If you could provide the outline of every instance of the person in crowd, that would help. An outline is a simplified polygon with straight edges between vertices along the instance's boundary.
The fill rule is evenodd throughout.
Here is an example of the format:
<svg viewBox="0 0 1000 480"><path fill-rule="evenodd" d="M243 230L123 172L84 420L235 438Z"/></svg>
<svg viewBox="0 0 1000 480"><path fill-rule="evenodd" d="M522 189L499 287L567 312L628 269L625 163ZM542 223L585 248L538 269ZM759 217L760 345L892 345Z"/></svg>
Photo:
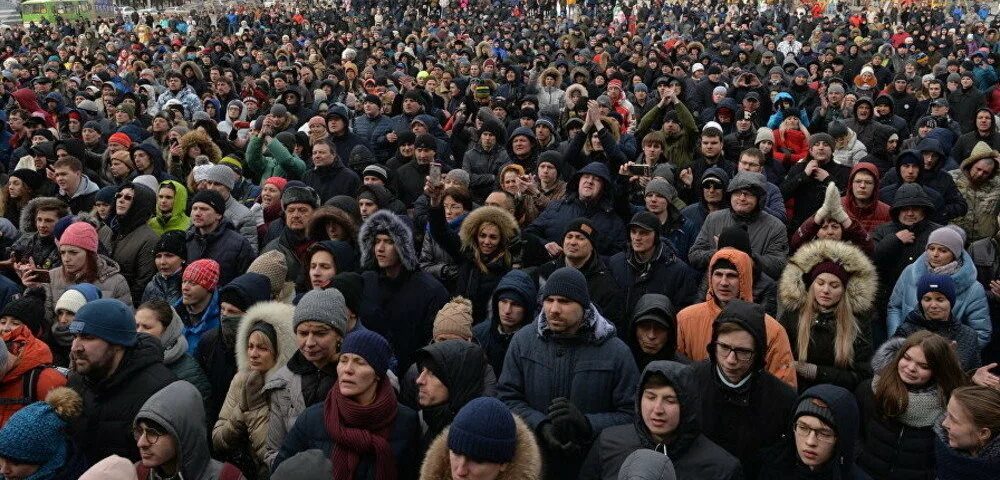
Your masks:
<svg viewBox="0 0 1000 480"><path fill-rule="evenodd" d="M876 227L890 221L890 206L878 198L878 193L880 189L880 172L874 164L867 162L858 162L852 167L848 178L846 191L841 200L844 209L852 221L859 223L865 232L872 233Z"/></svg>
<svg viewBox="0 0 1000 480"><path fill-rule="evenodd" d="M353 332L345 337L336 367L336 382L322 401L306 409L288 433L272 465L276 469L286 459L302 451L318 447L333 458L334 477L342 478L408 478L415 474L419 460L417 455L419 427L416 412L397 402L395 391L387 378L391 349L388 341L373 331Z"/></svg>
<svg viewBox="0 0 1000 480"><path fill-rule="evenodd" d="M1000 456L997 452L999 443L995 432L1000 431L1000 420L996 417L1000 406L1000 393L995 388L979 386L964 386L955 389L948 402L945 417L936 433L935 456L938 477L947 480L962 478L983 479L991 478L1000 473Z"/></svg>
<svg viewBox="0 0 1000 480"><path fill-rule="evenodd" d="M205 412L202 405L202 399L193 385L185 381L178 380L171 383L149 397L135 416L131 425L132 435L142 458L136 465L136 474L142 478L173 478L216 479L233 478L237 480L246 480L236 466L211 459L209 448Z"/></svg>
<svg viewBox="0 0 1000 480"><path fill-rule="evenodd" d="M255 253L257 242L257 228L263 221L256 211L253 212L232 195L239 175L229 166L221 163L212 166L204 172L206 188L219 193L225 203L224 220L230 222L234 227L248 242Z"/></svg>
<svg viewBox="0 0 1000 480"><path fill-rule="evenodd" d="M213 259L220 267L219 280L224 286L241 273L246 271L255 254L253 247L247 239L238 233L232 223L224 218L226 200L215 190L203 190L194 195L190 209L191 226L187 231L187 261L192 262L202 259Z"/></svg>
<svg viewBox="0 0 1000 480"><path fill-rule="evenodd" d="M804 391L813 385L824 384L836 385L852 391L870 373L869 362L873 348L870 331L870 324L874 315L872 310L877 289L877 279L874 265L862 251L851 244L834 240L816 240L807 244L792 256L780 280L779 291L780 322L787 333L796 360L795 366L799 389Z"/></svg>
<svg viewBox="0 0 1000 480"><path fill-rule="evenodd" d="M328 142L324 141L312 146L312 168L302 175L302 182L315 190L323 202L337 195L345 194L350 195L357 191L361 184L360 176L345 165L343 159L337 155L337 149Z"/></svg>
<svg viewBox="0 0 1000 480"><path fill-rule="evenodd" d="M430 232L429 223L424 238L420 255L420 269L431 274L445 285L454 283L458 267L458 263L454 257L446 251ZM459 232L462 223L474 207L470 192L466 188L456 187L445 188L441 196L440 205L443 210L448 229L454 233Z"/></svg>
<svg viewBox="0 0 1000 480"><path fill-rule="evenodd" d="M692 220L682 214L678 206L680 202L676 188L667 180L661 177L654 177L646 184L643 201L646 211L656 216L660 223L659 234L668 240L676 256L685 262L689 261L687 255L690 248L697 236L698 230Z"/></svg>
<svg viewBox="0 0 1000 480"><path fill-rule="evenodd" d="M74 214L91 211L93 208L96 195L100 187L83 172L83 166L80 160L73 157L66 157L57 161L52 165L54 178L59 190L57 197L68 205L70 211Z"/></svg>
<svg viewBox="0 0 1000 480"><path fill-rule="evenodd" d="M934 425L944 413L947 400L955 389L963 385L965 380L957 358L949 345L950 340L925 330L915 332L906 337L892 338L880 347L872 359L873 378L860 383L855 392L862 419L860 437L862 447L856 463L873 478L909 479L914 478L934 478Z"/></svg>
<svg viewBox="0 0 1000 480"><path fill-rule="evenodd" d="M790 241L790 247L793 253L806 244L818 239L837 240L852 244L861 249L866 255L871 255L874 246L867 232L860 223L851 218L842 205L839 192L835 184L829 183L826 188L826 196L824 202L814 215L807 218L795 231Z"/></svg>
<svg viewBox="0 0 1000 480"><path fill-rule="evenodd" d="M150 397L177 378L163 363L163 351L160 342L152 336L137 333L131 309L121 301L113 298L103 298L89 302L78 310L69 330L75 336L71 349L72 370L68 377L68 385L83 397L83 412L71 432L87 463L92 464L110 455L120 455L135 461L139 461L140 453L129 432L131 421ZM193 403L201 408L201 397L192 385ZM101 442L92 441L94 434L100 436Z"/></svg>
<svg viewBox="0 0 1000 480"><path fill-rule="evenodd" d="M238 371L231 384L212 432L212 447L225 458L230 459L251 477L262 479L268 477L270 466L266 463L268 423L268 399L265 394L264 384L284 366L296 351L295 334L288 319L295 314L292 306L275 302L265 302L250 308L240 321L235 350L238 367ZM244 450L249 445L251 451Z"/></svg>
<svg viewBox="0 0 1000 480"><path fill-rule="evenodd" d="M781 440L793 418L796 394L791 387L765 370L765 347L767 340L763 308L736 298L728 302L712 326L711 342L708 347L710 357L691 366L692 379L696 387L697 411L710 412L702 416L702 431L705 435L739 460L746 478L757 478L769 450L773 450Z"/></svg>
<svg viewBox="0 0 1000 480"><path fill-rule="evenodd" d="M451 424L434 439L428 450L420 470L420 480L465 478L476 478L486 480L509 480L542 478L542 458L535 436L524 420L512 413L504 403L494 398L481 397L471 400L461 408Z"/></svg>
<svg viewBox="0 0 1000 480"><path fill-rule="evenodd" d="M951 276L932 273L926 273L917 280L916 293L918 297L918 305L907 314L895 331L893 337L906 338L919 331L926 330L937 334L952 341L962 370L966 372L977 371L982 364L978 336L974 329L957 321L952 312L952 306L956 299L956 285Z"/></svg>
<svg viewBox="0 0 1000 480"><path fill-rule="evenodd" d="M693 194L689 200L698 200L686 206L681 210L681 215L691 221L693 229L700 231L708 215L717 211L726 209L729 203L726 194L730 180L730 174L717 167L713 167L706 170L700 179L700 193L695 199ZM689 247L687 255L689 264L691 263Z"/></svg>
<svg viewBox="0 0 1000 480"><path fill-rule="evenodd" d="M68 431L73 422L81 415L83 407L81 396L70 388L59 387L50 391L44 399L27 405L8 419L0 430L0 473L6 479L58 479L79 477L87 467Z"/></svg>
<svg viewBox="0 0 1000 480"><path fill-rule="evenodd" d="M264 124L251 130L246 148L245 165L249 171L257 173L260 180L276 177L288 180L300 180L305 173L308 165L299 156L294 153L294 141L286 143L282 141L283 138L281 132L276 132L265 122L260 122Z"/></svg>
<svg viewBox="0 0 1000 480"><path fill-rule="evenodd" d="M164 180L159 183L156 195L156 203L155 212L148 221L149 228L161 236L170 231L187 231L191 224L191 220L187 213L188 189L182 184L174 180Z"/></svg>
<svg viewBox="0 0 1000 480"><path fill-rule="evenodd" d="M68 368L70 364L70 352L73 336L69 328L78 310L88 302L102 298L102 292L94 285L87 283L82 283L73 286L66 290L55 304L54 317L48 342L53 358L53 366Z"/></svg>
<svg viewBox="0 0 1000 480"><path fill-rule="evenodd" d="M822 205L824 199L825 185L831 183L835 184L839 190L846 190L851 166L846 166L833 161L833 148L835 143L828 133L817 133L809 137L809 154L804 160L791 166L781 186L783 198L795 201L794 214L790 220L793 225L799 225Z"/></svg>
<svg viewBox="0 0 1000 480"><path fill-rule="evenodd" d="M421 454L425 453L435 439L455 418L463 407L473 399L483 396L486 388L483 373L488 366L485 355L479 346L465 339L447 339L433 343L416 352L414 356L415 366L419 372L415 382L417 391L416 403L421 421L426 426L421 437L419 448Z"/></svg>
<svg viewBox="0 0 1000 480"><path fill-rule="evenodd" d="M332 279L339 273L354 272L358 270L357 255L354 249L346 242L338 240L323 240L313 244L305 251L303 265L307 267L300 272L296 289L299 295L304 294L307 290L331 288Z"/></svg>
<svg viewBox="0 0 1000 480"><path fill-rule="evenodd" d="M748 254L733 248L725 247L714 254L708 270L708 286L704 302L692 305L677 312L678 333L677 351L694 361L700 361L710 357L710 353L706 349L711 343L715 323L728 303L738 299L748 302L753 301L753 262ZM787 333L780 323L769 315L764 315L767 343L760 346L766 357L762 362L770 373L791 386L797 385L795 367Z"/></svg>
<svg viewBox="0 0 1000 480"><path fill-rule="evenodd" d="M174 306L183 323L183 334L187 342L187 353L194 355L199 349L199 344L202 337L206 332L219 326L220 318L220 307L218 286L220 265L213 260L205 259L194 261L184 269L182 280L181 299Z"/></svg>
<svg viewBox="0 0 1000 480"><path fill-rule="evenodd" d="M617 479L629 455L636 451L647 449L669 457L677 474L682 478L708 478L731 479L742 478L741 467L738 460L701 433L698 419L696 390L689 369L680 363L668 361L653 361L644 368L637 390L635 424L616 425L603 430L591 448L581 472L581 479Z"/></svg>
<svg viewBox="0 0 1000 480"><path fill-rule="evenodd" d="M0 426L6 424L14 414L29 404L44 400L51 391L66 384L66 376L50 366L53 362L53 356L47 344L32 334L27 325L21 325L10 329L5 328L0 343L0 370L0 398L3 402L0 408Z"/></svg>
<svg viewBox="0 0 1000 480"><path fill-rule="evenodd" d="M543 307L534 322L514 335L507 353L497 395L537 433L545 458L546 478L576 477L581 466L583 451L604 428L629 422L634 406L632 392L638 382L638 372L627 346L617 337L614 326L604 318L591 302L586 280L581 272L571 267L563 267L550 275L540 293ZM592 362L596 367L591 370L574 369L569 379L557 379L539 369L543 364L559 370L566 363Z"/></svg>
<svg viewBox="0 0 1000 480"><path fill-rule="evenodd" d="M184 326L180 317L170 304L161 299L154 299L140 305L136 310L134 316L137 331L158 338L164 349L164 365L173 372L177 379L186 381L195 386L206 404L211 400L212 390L208 379L198 362L188 353L187 344L187 339L183 334Z"/></svg>
<svg viewBox="0 0 1000 480"><path fill-rule="evenodd" d="M977 271L970 255L964 249L963 235L951 227L942 227L933 231L928 237L926 251L911 264L904 269L895 284L888 305L886 323L888 334L893 334L905 316L919 304L920 298L916 293L919 279L926 273L936 273L950 276L954 280L956 297L952 305L952 314L959 323L970 326L976 331L979 347L984 347L989 343L992 332L992 325L989 320L989 310L984 288L977 280Z"/></svg>
<svg viewBox="0 0 1000 480"><path fill-rule="evenodd" d="M34 268L53 269L61 264L59 252L53 233L56 222L69 213L68 206L62 201L53 197L39 197L29 201L21 211L19 223L20 234L11 247L11 259L14 265L28 263Z"/></svg>
<svg viewBox="0 0 1000 480"><path fill-rule="evenodd" d="M953 223L966 231L969 242L992 236L998 229L995 213L1000 210L1000 179L996 176L1000 168L1000 146L992 149L986 142L978 142L962 160L959 168L950 172L956 187L970 207L965 214L953 219Z"/></svg>
<svg viewBox="0 0 1000 480"><path fill-rule="evenodd" d="M502 372L506 353L516 332L533 321L537 305L535 284L523 270L510 270L501 280L491 294L488 320L477 323L471 328L476 341L482 348L492 369L499 376Z"/></svg>
<svg viewBox="0 0 1000 480"><path fill-rule="evenodd" d="M41 339L47 338L48 325L46 321L44 301L45 302L44 292L37 289L27 291L18 298L12 298L0 311L0 334L6 334L19 327L24 326L32 336Z"/></svg>
<svg viewBox="0 0 1000 480"><path fill-rule="evenodd" d="M110 247L114 261L118 264L122 275L129 279L133 306L140 303L146 286L156 273L155 256L153 250L159 239L159 235L147 224L148 220L152 217L156 207L156 196L151 190L137 183L128 183L119 187L116 195L114 215L109 223L114 233Z"/></svg>
<svg viewBox="0 0 1000 480"><path fill-rule="evenodd" d="M153 249L154 260L156 272L144 287L142 303L153 299L162 299L172 305L177 303L182 297L182 277L187 254L184 232L174 230L162 234Z"/></svg>
<svg viewBox="0 0 1000 480"><path fill-rule="evenodd" d="M286 281L294 281L299 277L302 267L301 254L313 244L306 231L313 214L320 204L320 198L311 187L286 186L281 198L284 215L284 226L279 236L270 242L263 248L263 252L274 250L281 252L288 267L286 273Z"/></svg>

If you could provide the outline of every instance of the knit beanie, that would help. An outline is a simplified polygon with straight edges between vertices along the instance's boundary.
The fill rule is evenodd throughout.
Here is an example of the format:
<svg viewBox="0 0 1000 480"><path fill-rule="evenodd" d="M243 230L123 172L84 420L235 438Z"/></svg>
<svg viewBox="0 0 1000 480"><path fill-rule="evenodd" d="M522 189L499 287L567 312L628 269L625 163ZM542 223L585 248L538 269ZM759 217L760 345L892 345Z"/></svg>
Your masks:
<svg viewBox="0 0 1000 480"><path fill-rule="evenodd" d="M835 141L834 141L832 136L826 133L815 133L810 136L809 141L809 146L812 147L821 141L826 143L828 146L832 147L836 145Z"/></svg>
<svg viewBox="0 0 1000 480"><path fill-rule="evenodd" d="M737 224L726 228L719 234L717 245L717 249L721 250L723 248L730 247L750 255L752 249L748 232L746 226Z"/></svg>
<svg viewBox="0 0 1000 480"><path fill-rule="evenodd" d="M328 289L335 289L341 293L345 300L346 306L350 312L357 314L360 310L360 305L363 294L363 278L360 273L352 272L342 272L335 275L330 281Z"/></svg>
<svg viewBox="0 0 1000 480"><path fill-rule="evenodd" d="M468 172L462 169L451 169L445 176L446 180L456 183L460 184L465 187L468 188L470 184L470 176Z"/></svg>
<svg viewBox="0 0 1000 480"><path fill-rule="evenodd" d="M954 281L950 275L928 273L921 276L917 282L917 298L918 302L927 292L937 292L943 294L949 301L954 308L956 296L956 289Z"/></svg>
<svg viewBox="0 0 1000 480"><path fill-rule="evenodd" d="M304 186L294 186L288 185L283 191L281 198L282 208L287 208L288 205L295 203L306 203L314 208L319 208L320 204L320 199L315 190L310 187Z"/></svg>
<svg viewBox="0 0 1000 480"><path fill-rule="evenodd" d="M325 454L320 449L313 449L301 452L285 460L276 468L270 478L273 480L328 480L333 478L333 467L329 455Z"/></svg>
<svg viewBox="0 0 1000 480"><path fill-rule="evenodd" d="M132 142L131 138L127 134L120 132L116 132L109 137L108 142L109 144L114 143L118 144L126 148L126 149L131 148Z"/></svg>
<svg viewBox="0 0 1000 480"><path fill-rule="evenodd" d="M218 285L220 273L220 266L215 260L209 259L200 259L193 262L184 269L182 280L186 282L191 282L204 288L209 291L215 290Z"/></svg>
<svg viewBox="0 0 1000 480"><path fill-rule="evenodd" d="M253 260L246 272L257 273L263 275L268 278L271 288L272 298L277 298L280 294L286 281L288 267L284 256L279 250L271 250L260 255Z"/></svg>
<svg viewBox="0 0 1000 480"><path fill-rule="evenodd" d="M812 267L808 273L808 284L812 284L820 274L827 273L835 276L845 285L849 282L851 275L841 264L830 260L826 260L818 263Z"/></svg>
<svg viewBox="0 0 1000 480"><path fill-rule="evenodd" d="M60 245L72 246L77 247L89 252L98 253L98 235L94 227L88 222L79 221L69 225L58 239Z"/></svg>
<svg viewBox="0 0 1000 480"><path fill-rule="evenodd" d="M34 192L37 192L42 186L45 180L43 176L32 168L18 168L11 173L10 176L19 179L29 188Z"/></svg>
<svg viewBox="0 0 1000 480"><path fill-rule="evenodd" d="M475 461L502 464L510 462L514 457L517 446L517 427L511 412L503 402L493 397L479 397L468 402L457 414L448 430L448 448L457 454L464 455Z"/></svg>
<svg viewBox="0 0 1000 480"><path fill-rule="evenodd" d="M571 232L576 232L581 234L589 241L593 244L592 235L595 233L596 229L590 219L584 217L580 217L573 220L566 226L563 236Z"/></svg>
<svg viewBox="0 0 1000 480"><path fill-rule="evenodd" d="M192 176L196 183L204 181L207 179L206 177L208 170L212 167L211 163L207 164L196 163L202 160L207 162L211 162L210 161L207 156L199 155L195 157L196 164L192 169Z"/></svg>
<svg viewBox="0 0 1000 480"><path fill-rule="evenodd" d="M237 177L236 173L233 169L226 165L216 164L207 169L205 173L205 180L211 182L222 185L231 191L234 187Z"/></svg>
<svg viewBox="0 0 1000 480"><path fill-rule="evenodd" d="M447 303L438 311L433 324L432 338L436 338L440 335L452 335L464 340L473 338L471 329L472 323L472 305L470 301L464 297L458 296Z"/></svg>
<svg viewBox="0 0 1000 480"><path fill-rule="evenodd" d="M67 461L68 451L66 439L68 423L82 413L83 402L79 394L67 387L60 387L50 391L46 396L45 400L32 403L14 413L0 431L0 457L21 464L40 465L39 469L32 474L32 478L53 478L55 474Z"/></svg>
<svg viewBox="0 0 1000 480"><path fill-rule="evenodd" d="M584 276L579 270L571 267L562 267L553 272L546 280L541 290L540 298L543 300L551 296L562 296L578 303L586 310L590 305L590 301L588 285Z"/></svg>
<svg viewBox="0 0 1000 480"><path fill-rule="evenodd" d="M237 277L227 284L219 288L219 303L227 303L243 312L247 311L256 304L270 300L270 286L268 278L258 273L247 272Z"/></svg>
<svg viewBox="0 0 1000 480"><path fill-rule="evenodd" d="M386 170L383 166L376 164L372 164L364 168L362 177L371 176L378 178L384 182L388 182L388 174Z"/></svg>
<svg viewBox="0 0 1000 480"><path fill-rule="evenodd" d="M91 335L102 339L109 343L129 347L135 346L137 340L137 336L133 314L130 308L118 299L99 299L87 303L79 309L69 327L69 331L74 334L82 334Z"/></svg>
<svg viewBox="0 0 1000 480"><path fill-rule="evenodd" d="M326 289L324 290L310 290L303 296L295 307L293 318L293 328L295 329L304 322L316 322L330 326L342 336L347 332L347 309L346 302L342 293L335 289Z"/></svg>
<svg viewBox="0 0 1000 480"><path fill-rule="evenodd" d="M184 231L167 231L160 237L154 249L154 255L158 253L170 253L179 257L186 262L187 258L186 235Z"/></svg>
<svg viewBox="0 0 1000 480"><path fill-rule="evenodd" d="M754 144L757 145L763 141L768 141L774 144L774 136L772 130L765 127L760 127L757 131L756 138Z"/></svg>
<svg viewBox="0 0 1000 480"><path fill-rule="evenodd" d="M268 178L264 181L264 185L272 185L280 191L284 190L288 181L286 178L274 176Z"/></svg>
<svg viewBox="0 0 1000 480"><path fill-rule="evenodd" d="M801 400L798 405L795 412L794 419L795 420L802 416L812 416L817 418L836 431L837 425L834 419L831 409L827 406L819 404L816 398L812 397L806 397Z"/></svg>
<svg viewBox="0 0 1000 480"><path fill-rule="evenodd" d="M665 178L655 177L648 182L644 193L646 195L653 193L665 198L668 202L672 202L678 195L677 190Z"/></svg>
<svg viewBox="0 0 1000 480"><path fill-rule="evenodd" d="M389 366L390 359L392 354L390 346L386 339L374 331L365 329L367 330L355 330L346 335L341 347L341 355L346 354L354 354L361 357L373 368L375 372L380 378L384 376Z"/></svg>
<svg viewBox="0 0 1000 480"><path fill-rule="evenodd" d="M131 460L116 455L112 455L96 463L81 476L78 480L138 480L135 467Z"/></svg>
<svg viewBox="0 0 1000 480"><path fill-rule="evenodd" d="M45 317L45 295L43 290L37 289L29 289L18 298L11 301L5 305L0 313L0 317L9 316L21 321L35 336L39 336L44 329L42 322Z"/></svg>
<svg viewBox="0 0 1000 480"><path fill-rule="evenodd" d="M213 190L202 190L195 194L191 201L192 206L196 203L204 203L221 215L224 215L226 210L226 202L219 193Z"/></svg>
<svg viewBox="0 0 1000 480"><path fill-rule="evenodd" d="M932 232L928 238L927 245L936 244L944 247L951 251L956 260L960 260L964 252L964 243L960 234L955 230L949 227L940 227Z"/></svg>
<svg viewBox="0 0 1000 480"><path fill-rule="evenodd" d="M64 292L59 298L54 308L55 313L61 310L76 314L89 300L82 291L74 286ZM77 284L80 285L90 285L88 284ZM99 296L92 299L100 298Z"/></svg>

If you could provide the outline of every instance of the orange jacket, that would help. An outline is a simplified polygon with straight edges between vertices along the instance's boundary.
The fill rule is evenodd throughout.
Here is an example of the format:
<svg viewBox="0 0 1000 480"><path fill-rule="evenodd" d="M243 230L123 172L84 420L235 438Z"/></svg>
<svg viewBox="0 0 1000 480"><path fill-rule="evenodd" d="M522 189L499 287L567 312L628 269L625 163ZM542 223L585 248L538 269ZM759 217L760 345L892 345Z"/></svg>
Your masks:
<svg viewBox="0 0 1000 480"><path fill-rule="evenodd" d="M27 380L25 374L36 367L44 365L51 365L53 360L52 354L47 344L33 336L28 328L23 325L3 335L3 339L8 345L10 360L13 364L0 382L0 399L9 403L0 405L0 426L4 425L13 414L27 404L12 402L24 398L24 388L23 381ZM49 391L55 388L66 385L67 381L66 377L53 368L44 368L38 376L35 392L32 396L32 402L44 400Z"/></svg>
<svg viewBox="0 0 1000 480"><path fill-rule="evenodd" d="M716 301L709 281L705 302L692 305L681 310L677 315L678 330L677 351L683 354L694 361L700 361L708 358L707 348L712 339L712 325L722 309ZM786 331L778 321L769 315L765 315L765 324L767 339L765 364L770 373L793 388L797 388L797 382L790 345ZM752 269L752 260L747 254L735 249L726 247L717 251L710 260L708 272L711 272L714 265L719 259L727 259L737 267L740 280L740 291L739 298L748 302L753 302Z"/></svg>

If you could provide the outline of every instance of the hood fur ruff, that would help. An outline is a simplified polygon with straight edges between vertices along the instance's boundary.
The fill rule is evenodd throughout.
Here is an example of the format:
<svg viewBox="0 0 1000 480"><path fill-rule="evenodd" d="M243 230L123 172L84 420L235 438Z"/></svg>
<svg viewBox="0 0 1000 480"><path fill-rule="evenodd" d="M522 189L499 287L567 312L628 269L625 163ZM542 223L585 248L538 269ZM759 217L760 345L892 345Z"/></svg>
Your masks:
<svg viewBox="0 0 1000 480"><path fill-rule="evenodd" d="M514 414L517 434L517 445L514 456L504 471L499 474L497 480L536 480L541 478L541 470L542 464L540 451L533 434L524 421ZM437 436L428 449L420 474L420 480L452 480L447 442L449 429L445 429L442 433Z"/></svg>
<svg viewBox="0 0 1000 480"><path fill-rule="evenodd" d="M510 213L498 207L490 206L482 206L472 211L462 222L459 232L462 246L467 249L474 248L479 228L484 223L490 223L497 226L504 243L505 248L509 247L511 242L518 233L519 230L518 223Z"/></svg>
<svg viewBox="0 0 1000 480"><path fill-rule="evenodd" d="M271 325L275 330L278 344L275 364L267 374L269 376L286 364L297 349L292 323L294 309L292 305L276 302L264 302L251 307L242 318L239 325L236 340L236 351L238 371L246 371L249 364L247 353L248 336L252 326L258 322L264 322Z"/></svg>
<svg viewBox="0 0 1000 480"><path fill-rule="evenodd" d="M783 310L797 310L801 308L808 297L808 287L805 283L805 277L814 266L823 261L830 260L840 264L851 276L846 286L845 295L852 312L858 314L868 311L872 308L875 295L878 285L877 273L871 261L859 248L847 242L832 240L814 240L802 246L791 258L781 276L778 288L779 302Z"/></svg>
<svg viewBox="0 0 1000 480"><path fill-rule="evenodd" d="M378 266L373 254L373 250L376 236L381 233L389 235L394 243L403 267L410 272L418 269L418 258L415 248L411 228L395 214L387 210L379 210L371 216L362 224L358 238L358 244L361 250L361 264L363 269L377 270Z"/></svg>

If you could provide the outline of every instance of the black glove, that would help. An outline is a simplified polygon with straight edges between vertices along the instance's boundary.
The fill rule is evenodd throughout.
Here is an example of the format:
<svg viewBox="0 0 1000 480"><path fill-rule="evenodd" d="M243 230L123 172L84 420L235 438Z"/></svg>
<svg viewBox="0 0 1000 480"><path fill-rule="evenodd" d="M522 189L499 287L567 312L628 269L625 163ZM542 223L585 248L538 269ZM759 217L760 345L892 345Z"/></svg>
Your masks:
<svg viewBox="0 0 1000 480"><path fill-rule="evenodd" d="M571 403L564 396L553 400L548 411L548 418L554 424L557 434L563 439L581 444L588 444L592 438L593 431L588 419L576 406Z"/></svg>
<svg viewBox="0 0 1000 480"><path fill-rule="evenodd" d="M556 428L551 421L545 420L539 425L537 435L540 446L543 451L551 453L562 454L568 456L578 455L582 449L573 442L565 442L557 436Z"/></svg>

